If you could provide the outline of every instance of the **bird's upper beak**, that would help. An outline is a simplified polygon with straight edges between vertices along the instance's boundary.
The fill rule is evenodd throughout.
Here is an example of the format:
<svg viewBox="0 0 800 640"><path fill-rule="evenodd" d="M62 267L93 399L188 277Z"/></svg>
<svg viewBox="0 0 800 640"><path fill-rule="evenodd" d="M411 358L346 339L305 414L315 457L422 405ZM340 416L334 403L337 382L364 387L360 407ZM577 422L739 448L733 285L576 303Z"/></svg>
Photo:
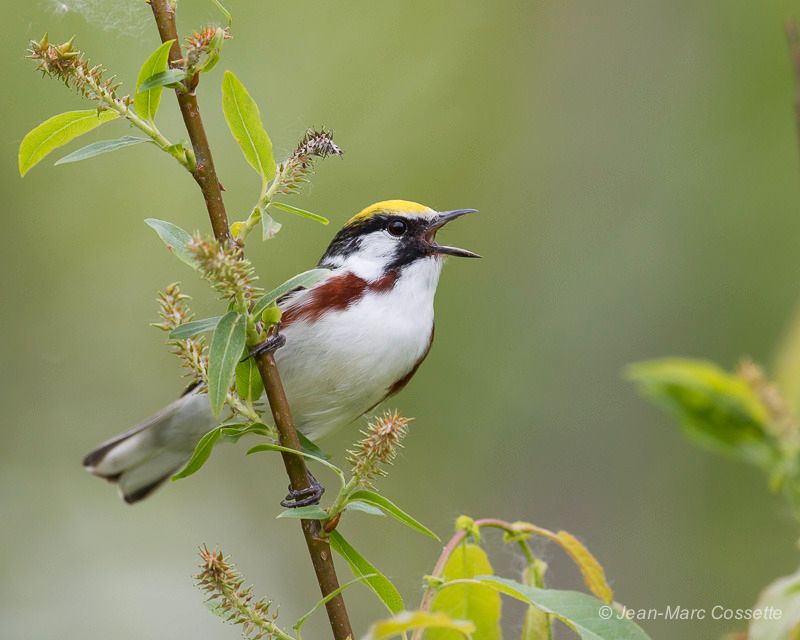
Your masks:
<svg viewBox="0 0 800 640"><path fill-rule="evenodd" d="M451 221L466 214L478 212L474 209L460 209L456 210L441 212L431 221L427 235L431 248L434 253L456 256L474 258L480 258L481 256L468 250L450 246L440 245L435 241L436 232L442 227Z"/></svg>

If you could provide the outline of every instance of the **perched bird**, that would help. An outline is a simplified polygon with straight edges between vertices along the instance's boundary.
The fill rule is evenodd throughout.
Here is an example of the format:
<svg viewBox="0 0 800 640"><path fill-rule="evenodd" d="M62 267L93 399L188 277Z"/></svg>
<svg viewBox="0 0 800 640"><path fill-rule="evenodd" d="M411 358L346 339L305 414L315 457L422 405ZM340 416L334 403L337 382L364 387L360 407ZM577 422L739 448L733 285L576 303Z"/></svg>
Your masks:
<svg viewBox="0 0 800 640"><path fill-rule="evenodd" d="M445 256L480 257L468 250L437 244L436 232L449 221L476 210L468 209L439 212L411 201L393 200L376 203L352 217L335 236L318 265L331 270L326 278L311 288L293 291L278 303L282 311L281 330L286 344L274 353L297 428L312 440L357 419L406 385L429 352L434 336L434 296ZM196 387L133 429L98 446L85 457L82 464L93 474L117 483L124 501L133 503L146 497L187 462L200 438L220 422L211 412L207 394Z"/></svg>

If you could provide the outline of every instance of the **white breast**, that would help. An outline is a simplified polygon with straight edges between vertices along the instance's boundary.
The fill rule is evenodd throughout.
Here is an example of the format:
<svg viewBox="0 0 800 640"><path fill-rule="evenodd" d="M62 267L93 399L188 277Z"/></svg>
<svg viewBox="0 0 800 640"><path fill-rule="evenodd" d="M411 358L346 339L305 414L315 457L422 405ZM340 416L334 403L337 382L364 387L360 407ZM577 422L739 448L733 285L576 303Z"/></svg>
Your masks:
<svg viewBox="0 0 800 640"><path fill-rule="evenodd" d="M434 319L434 296L442 264L438 256L418 260L404 268L393 288L379 292L370 291L345 309L327 312L315 321L297 320L285 328L286 345L276 352L276 358L297 426L307 436L314 438L353 421L381 401L393 384L408 374L424 354L430 342ZM301 292L290 303L298 303L307 292ZM331 277L340 275L336 269Z"/></svg>

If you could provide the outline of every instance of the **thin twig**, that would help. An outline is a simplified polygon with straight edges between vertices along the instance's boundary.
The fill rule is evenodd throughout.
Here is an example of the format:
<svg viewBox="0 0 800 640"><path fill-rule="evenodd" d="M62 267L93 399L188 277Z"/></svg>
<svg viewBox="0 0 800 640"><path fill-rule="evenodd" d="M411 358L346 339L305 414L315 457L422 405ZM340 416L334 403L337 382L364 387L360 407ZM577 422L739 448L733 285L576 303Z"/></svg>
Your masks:
<svg viewBox="0 0 800 640"><path fill-rule="evenodd" d="M186 128L189 134L196 159L196 168L193 175L203 193L214 234L219 242L230 242L231 238L227 215L209 144L200 114L196 96L178 87L176 94ZM261 353L256 359L282 446L297 450L301 448L285 393L273 355L269 353ZM326 597L340 588L328 539L323 536L320 523L314 520L301 520L302 529L322 595ZM180 66L182 55L176 26L174 10L169 0L151 0L151 6L162 42L174 40L168 58L171 66ZM328 601L325 605L335 640L346 640L353 635L343 597L340 593ZM303 457L283 452L282 458L293 489L298 492L311 486Z"/></svg>

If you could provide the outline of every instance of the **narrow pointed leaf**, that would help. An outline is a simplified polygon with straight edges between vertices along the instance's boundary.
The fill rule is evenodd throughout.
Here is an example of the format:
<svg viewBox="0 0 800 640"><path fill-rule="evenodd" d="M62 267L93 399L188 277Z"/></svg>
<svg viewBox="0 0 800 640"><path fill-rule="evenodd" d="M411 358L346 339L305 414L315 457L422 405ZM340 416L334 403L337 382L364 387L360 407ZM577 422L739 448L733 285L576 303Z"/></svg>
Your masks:
<svg viewBox="0 0 800 640"><path fill-rule="evenodd" d="M333 471L339 478L343 486L345 483L344 474L341 469L326 460L322 458L302 451L298 451L287 447L271 443L266 443L252 447L247 451L247 455L260 452L268 451L292 453L317 462Z"/></svg>
<svg viewBox="0 0 800 640"><path fill-rule="evenodd" d="M136 85L137 92L134 98L134 109L139 116L151 122L154 120L159 107L163 89L161 85L142 90L141 86L150 78L167 70L169 52L174 40L169 40L158 47L147 59L143 64L138 75Z"/></svg>
<svg viewBox="0 0 800 640"><path fill-rule="evenodd" d="M328 515L326 511L318 505L309 505L288 509L278 514L277 518L301 519L316 520L328 520Z"/></svg>
<svg viewBox="0 0 800 640"><path fill-rule="evenodd" d="M154 229L170 251L180 260L191 267L197 270L197 265L189 248L191 240L190 234L181 228L171 223L161 220L153 218L148 218L144 220L147 225Z"/></svg>
<svg viewBox="0 0 800 640"><path fill-rule="evenodd" d="M251 312L252 317L258 317L265 309L284 295L297 288L309 288L323 280L330 274L330 270L318 268L307 271L297 275L291 278L273 290L264 295L256 301Z"/></svg>
<svg viewBox="0 0 800 640"><path fill-rule="evenodd" d="M232 15L228 9L218 0L212 0L212 1L218 9L223 15L226 18L228 27L232 24Z"/></svg>
<svg viewBox="0 0 800 640"><path fill-rule="evenodd" d="M275 176L276 166L272 151L272 143L262 123L258 106L237 77L230 71L226 71L223 78L222 89L223 112L227 123L232 134L241 148L246 160L264 180L270 180Z"/></svg>
<svg viewBox="0 0 800 640"><path fill-rule="evenodd" d="M29 170L54 150L101 125L118 117L117 112L108 110L99 112L95 109L66 112L52 117L31 130L23 139L20 145L18 157L18 167L20 175L24 176Z"/></svg>
<svg viewBox="0 0 800 640"><path fill-rule="evenodd" d="M319 458L329 461L331 457L331 455L323 451L317 444L302 433L298 431L297 433L301 446L301 450L305 453L310 454Z"/></svg>
<svg viewBox="0 0 800 640"><path fill-rule="evenodd" d="M351 494L351 500L359 501L374 505L400 522L413 529L438 541L441 539L432 531L423 525L388 499L373 491L365 489L360 489Z"/></svg>
<svg viewBox="0 0 800 640"><path fill-rule="evenodd" d="M274 207L289 213L314 220L324 225L329 224L329 220L322 216L294 206L279 202L271 202L269 206Z"/></svg>
<svg viewBox="0 0 800 640"><path fill-rule="evenodd" d="M349 544L339 532L335 530L330 535L331 548L344 558L356 577L364 577L370 574L375 574L374 576L365 580L368 585L391 613L396 614L404 609L404 603L402 597L394 585L378 570Z"/></svg>
<svg viewBox="0 0 800 640"><path fill-rule="evenodd" d="M309 611L298 619L292 627L298 632L298 640L300 637L299 632L307 619L321 607L341 593L346 589L355 584L362 582L366 579L372 577L374 577L371 575L357 577L351 580L329 593L318 601Z"/></svg>
<svg viewBox="0 0 800 640"><path fill-rule="evenodd" d="M183 468L177 473L172 476L173 481L185 478L197 472L205 463L209 458L215 444L219 441L223 427L217 427L204 435L197 444L191 458Z"/></svg>
<svg viewBox="0 0 800 640"><path fill-rule="evenodd" d="M349 500L343 509L349 511L358 511L372 515L384 517L386 514L380 509L366 502L355 500Z"/></svg>
<svg viewBox="0 0 800 640"><path fill-rule="evenodd" d="M584 640L649 640L648 636L638 625L618 614L599 600L587 594L579 592L536 588L511 580L494 576L477 576L477 581L498 591L534 606L557 617L576 632ZM601 611L611 611L611 616L601 616Z"/></svg>
<svg viewBox="0 0 800 640"><path fill-rule="evenodd" d="M115 151L122 148L147 142L151 142L150 138L131 136L124 136L117 139L99 141L88 145L77 150L61 158L54 163L55 166L81 161L103 154Z"/></svg>
<svg viewBox="0 0 800 640"><path fill-rule="evenodd" d="M500 627L501 607L501 597L492 588L476 583L460 583L438 590L431 607L431 612L443 612L452 618L471 620L476 626L475 636L484 640L500 640L502 636ZM446 563L443 576L445 581L471 579L478 575L488 575L494 572L485 552L476 544L462 544L455 549ZM451 640L457 637L452 631L442 629L429 631L425 640Z"/></svg>
<svg viewBox="0 0 800 640"><path fill-rule="evenodd" d="M181 340L190 338L201 333L215 329L222 316L214 317L193 321L180 325L171 331L168 336L170 339Z"/></svg>
<svg viewBox="0 0 800 640"><path fill-rule="evenodd" d="M246 335L246 317L232 310L224 315L219 322L214 332L209 351L208 378L208 393L213 415L219 415L222 410L238 362L245 345Z"/></svg>
<svg viewBox="0 0 800 640"><path fill-rule="evenodd" d="M585 583L595 596L607 603L613 602L614 593L608 583L602 566L583 544L568 532L562 530L557 533L556 540L569 555L578 566L583 576Z"/></svg>
<svg viewBox="0 0 800 640"><path fill-rule="evenodd" d="M186 72L181 69L171 68L164 71L156 73L146 79L139 85L138 89L140 92L149 91L158 88L162 88L166 86L170 87L178 85L186 76Z"/></svg>
<svg viewBox="0 0 800 640"><path fill-rule="evenodd" d="M261 423L249 423L251 424L229 425L223 425L222 434L222 438L229 442L237 443L242 436L249 434L268 436L272 435L269 427Z"/></svg>
<svg viewBox="0 0 800 640"><path fill-rule="evenodd" d="M364 640L383 640L399 636L409 631L417 629L445 629L455 632L455 637L461 637L470 638L476 630L475 626L472 622L465 620L456 620L440 612L436 612L421 611L404 611L399 613L391 618L379 621L373 624Z"/></svg>

